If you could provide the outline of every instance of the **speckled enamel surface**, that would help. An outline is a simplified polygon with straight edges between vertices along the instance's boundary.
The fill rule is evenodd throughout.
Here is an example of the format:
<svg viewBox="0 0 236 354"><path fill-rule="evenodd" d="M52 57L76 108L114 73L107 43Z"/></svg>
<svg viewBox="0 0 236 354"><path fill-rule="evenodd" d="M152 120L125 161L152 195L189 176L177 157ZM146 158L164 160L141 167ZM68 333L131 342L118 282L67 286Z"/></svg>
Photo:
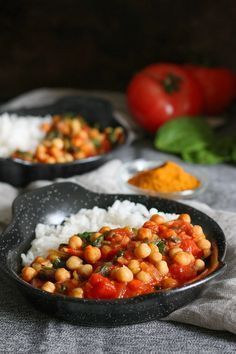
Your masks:
<svg viewBox="0 0 236 354"><path fill-rule="evenodd" d="M16 199L13 205L13 218L11 224L0 237L0 268L12 282L16 284L29 300L37 309L73 323L91 326L114 326L142 322L164 317L173 311L193 300L199 293L206 282L223 271L223 267L202 281L179 289L147 295L129 299L103 300L76 299L58 295L51 295L33 288L19 278L17 274L21 266L20 254L28 249L33 238L36 224L40 222L49 223L56 220L59 224L66 217L82 208L91 208L96 205L105 208L109 206L117 199L123 200L127 199L134 202L140 202L149 208L154 207L164 212L179 213L185 212L190 214L194 224L201 224L206 231L210 239L214 240L218 243L220 260L223 260L226 246L224 234L216 222L201 212L189 206L170 200L134 195L109 195L92 193L75 184L66 182L67 183L58 183L23 194Z"/></svg>

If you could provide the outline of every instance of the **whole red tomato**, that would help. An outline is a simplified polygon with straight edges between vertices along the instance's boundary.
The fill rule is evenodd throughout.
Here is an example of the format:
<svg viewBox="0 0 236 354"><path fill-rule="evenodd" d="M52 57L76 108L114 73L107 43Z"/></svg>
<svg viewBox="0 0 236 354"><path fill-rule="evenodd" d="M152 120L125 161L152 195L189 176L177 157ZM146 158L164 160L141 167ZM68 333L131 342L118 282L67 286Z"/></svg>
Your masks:
<svg viewBox="0 0 236 354"><path fill-rule="evenodd" d="M236 96L236 83L235 74L231 71L227 69L221 68L211 68L189 65L188 64L185 68L198 82L202 89L204 98L204 113L209 114L218 114L222 113L229 104L233 101Z"/></svg>
<svg viewBox="0 0 236 354"><path fill-rule="evenodd" d="M139 124L149 132L154 132L165 122L175 117L186 115L197 115L202 112L203 104L203 95L198 83L193 79L191 75L179 66L172 64L154 64L145 68L133 77L128 87L127 93L128 105L131 112Z"/></svg>

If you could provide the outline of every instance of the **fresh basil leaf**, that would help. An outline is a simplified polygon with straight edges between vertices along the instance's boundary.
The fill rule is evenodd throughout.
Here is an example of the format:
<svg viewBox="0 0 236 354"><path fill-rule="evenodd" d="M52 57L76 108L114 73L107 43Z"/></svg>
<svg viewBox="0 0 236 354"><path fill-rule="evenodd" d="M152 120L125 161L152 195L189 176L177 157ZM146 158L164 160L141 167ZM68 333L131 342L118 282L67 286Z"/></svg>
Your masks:
<svg viewBox="0 0 236 354"><path fill-rule="evenodd" d="M217 164L222 162L226 159L222 156L221 156L216 152L212 151L209 149L201 149L203 150L189 151L184 151L182 154L183 159L188 162L192 163L211 164Z"/></svg>
<svg viewBox="0 0 236 354"><path fill-rule="evenodd" d="M190 151L194 151L202 149L206 147L213 138L213 131L205 121L199 117L198 118L184 117L174 119L164 124L158 131L155 138L154 144L157 149L169 152L176 153L181 153L187 150Z"/></svg>

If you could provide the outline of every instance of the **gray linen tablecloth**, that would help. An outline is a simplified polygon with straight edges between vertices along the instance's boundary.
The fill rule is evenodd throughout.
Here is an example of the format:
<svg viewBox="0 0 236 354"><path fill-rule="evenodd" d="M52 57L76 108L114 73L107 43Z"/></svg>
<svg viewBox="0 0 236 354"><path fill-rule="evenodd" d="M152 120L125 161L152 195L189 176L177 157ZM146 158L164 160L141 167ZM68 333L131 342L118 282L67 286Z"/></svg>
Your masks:
<svg viewBox="0 0 236 354"><path fill-rule="evenodd" d="M1 337L0 346L0 352L65 353L105 353L128 352L133 353L139 351L143 352L166 353L174 352L179 353L235 353L235 336L227 332L217 331L170 322L156 321L149 323L111 329L88 328L71 325L48 317L32 308L12 286L2 279L0 274L1 285L0 290L0 333ZM207 176L210 182L207 191L197 199L215 208L232 211L236 211L236 187L235 183L236 171L234 167L222 165L207 167L201 167L202 172ZM22 96L10 104L11 109L26 105L30 106L48 103L58 97L77 93L77 91L53 90L39 90L27 95ZM150 159L167 159L168 155L158 153L152 149L150 141L140 141L114 155L123 161L139 157ZM10 186L5 184L0 184L0 211L2 226L9 221L11 200L19 193ZM100 93L95 93L112 101L116 109L126 115L125 103L122 94ZM190 322L191 313L185 317L177 313L171 318L185 322ZM226 214L223 227L228 231L227 224L236 214ZM211 328L232 330L221 323L217 323ZM205 209L215 217L221 217L222 213ZM206 318L202 323L200 319L192 322L204 326L208 326ZM231 312L232 320L235 325L235 306ZM219 318L220 309L212 314L212 318ZM28 187L34 188L42 184L37 182ZM189 310L192 305L193 317L197 310L191 303ZM85 180L80 176L79 182L86 185ZM230 319L225 322L230 326ZM202 204L198 208L205 208Z"/></svg>

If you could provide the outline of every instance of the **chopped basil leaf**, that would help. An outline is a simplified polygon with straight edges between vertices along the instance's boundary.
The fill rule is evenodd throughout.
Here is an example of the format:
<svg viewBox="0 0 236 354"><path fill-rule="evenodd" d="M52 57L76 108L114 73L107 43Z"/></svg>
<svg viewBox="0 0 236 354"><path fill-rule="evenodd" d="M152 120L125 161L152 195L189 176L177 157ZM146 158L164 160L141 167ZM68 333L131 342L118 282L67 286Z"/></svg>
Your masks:
<svg viewBox="0 0 236 354"><path fill-rule="evenodd" d="M104 239L104 235L103 234L101 235L95 239L95 240L91 242L91 245L98 247L100 247L101 246Z"/></svg>
<svg viewBox="0 0 236 354"><path fill-rule="evenodd" d="M104 276L108 276L111 270L112 263L110 262L105 263L103 266L102 266L99 268L98 273L102 274Z"/></svg>
<svg viewBox="0 0 236 354"><path fill-rule="evenodd" d="M109 133L108 137L110 142L113 144L117 141L117 138L115 129L111 129L113 130Z"/></svg>
<svg viewBox="0 0 236 354"><path fill-rule="evenodd" d="M67 289L66 285L65 284L61 284L59 290L59 292L64 293Z"/></svg>
<svg viewBox="0 0 236 354"><path fill-rule="evenodd" d="M137 236L138 232L138 229L136 228L132 228L133 233Z"/></svg>
<svg viewBox="0 0 236 354"><path fill-rule="evenodd" d="M61 268L65 267L65 260L59 259L61 258L57 258L51 263L53 264L53 268Z"/></svg>
<svg viewBox="0 0 236 354"><path fill-rule="evenodd" d="M159 240L155 242L155 245L159 248L159 252L162 253L163 253L165 249L165 245L164 241L160 240Z"/></svg>
<svg viewBox="0 0 236 354"><path fill-rule="evenodd" d="M54 131L50 131L46 136L47 141L48 140L52 140L54 139L63 136L60 134L62 133L56 130L52 130Z"/></svg>
<svg viewBox="0 0 236 354"><path fill-rule="evenodd" d="M175 236L172 237L171 236L169 240L172 242L177 243L181 242L181 239Z"/></svg>
<svg viewBox="0 0 236 354"><path fill-rule="evenodd" d="M100 147L101 145L101 141L98 139L94 138L92 141L95 147Z"/></svg>
<svg viewBox="0 0 236 354"><path fill-rule="evenodd" d="M83 233L78 233L77 236L78 236L83 240L88 241L86 242L90 241L90 238L93 233L94 232L85 232Z"/></svg>

